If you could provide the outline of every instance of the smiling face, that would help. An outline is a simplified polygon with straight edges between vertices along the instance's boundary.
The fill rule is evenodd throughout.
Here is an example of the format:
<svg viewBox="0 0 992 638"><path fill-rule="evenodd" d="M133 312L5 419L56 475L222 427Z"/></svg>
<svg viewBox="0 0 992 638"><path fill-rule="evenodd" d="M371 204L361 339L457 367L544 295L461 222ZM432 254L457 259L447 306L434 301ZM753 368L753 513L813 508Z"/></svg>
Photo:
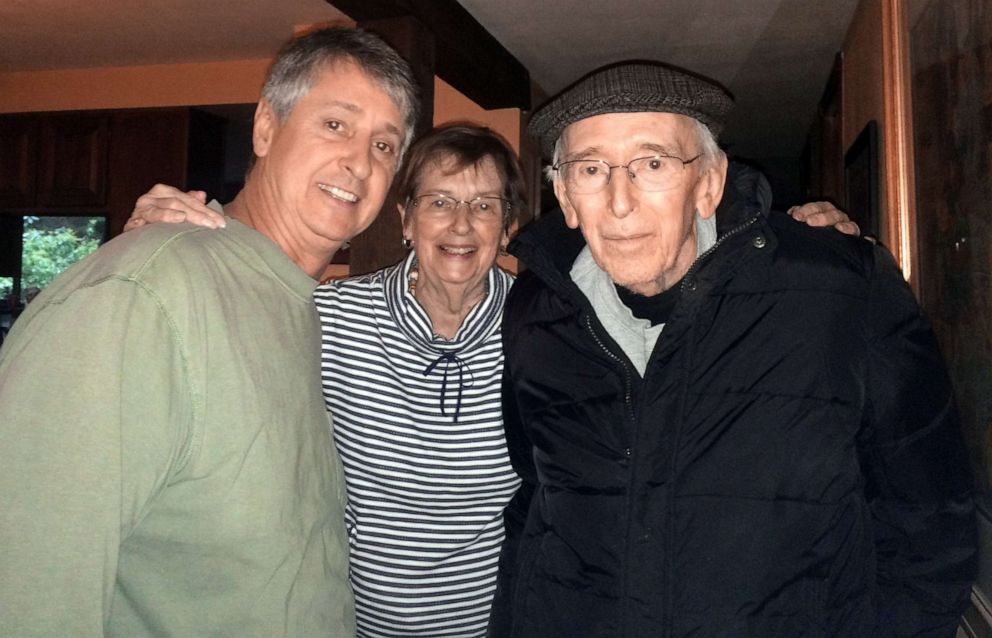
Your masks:
<svg viewBox="0 0 992 638"><path fill-rule="evenodd" d="M358 66L348 61L339 61L321 71L309 91L298 100L284 122L280 123L271 107L263 100L256 114L253 142L258 161L248 179L258 179L269 213L278 217L278 235L297 251L332 252L370 225L381 208L397 166L405 130L403 114L385 91Z"/></svg>
<svg viewBox="0 0 992 638"><path fill-rule="evenodd" d="M554 187L569 227L580 229L597 264L618 284L643 295L655 295L674 285L687 271L696 257L695 210L703 217L712 216L721 197L726 170L726 159L721 157L708 168L703 158L685 166L681 182L674 188L660 192L646 192L634 187L623 168L614 168L609 184L600 192L589 194L569 193L561 180L555 179ZM689 117L668 113L612 113L587 118L572 124L563 131L561 160L592 159L604 160L611 165L624 165L637 158L661 154L687 159L695 157L701 150L695 124Z"/></svg>
<svg viewBox="0 0 992 638"><path fill-rule="evenodd" d="M448 289L450 297L463 293L469 297L479 294L484 290L487 273L495 262L500 247L507 239L501 214L482 216L472 213L467 205L461 204L447 214L437 214L429 211L430 201L428 197L420 200L419 206L400 207L405 237L413 242L419 265L419 277L418 290L423 284ZM414 199L425 194L439 194L467 202L479 197L502 197L504 190L503 181L492 159L487 157L478 164L458 169L451 160L430 164L421 177Z"/></svg>

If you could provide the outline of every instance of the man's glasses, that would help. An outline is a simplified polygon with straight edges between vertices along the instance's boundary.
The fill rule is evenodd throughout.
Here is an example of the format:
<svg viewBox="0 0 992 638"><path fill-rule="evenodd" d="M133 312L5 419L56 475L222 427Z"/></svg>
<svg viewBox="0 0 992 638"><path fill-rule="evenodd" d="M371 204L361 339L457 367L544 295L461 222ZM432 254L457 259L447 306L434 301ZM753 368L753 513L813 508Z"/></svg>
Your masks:
<svg viewBox="0 0 992 638"><path fill-rule="evenodd" d="M495 221L502 220L504 213L509 210L510 203L500 197L488 196L480 196L468 201L456 199L446 195L434 193L428 193L410 199L411 206L427 214L435 216L451 216L460 205L466 205L473 217L482 221Z"/></svg>
<svg viewBox="0 0 992 638"><path fill-rule="evenodd" d="M686 166L700 158L700 154L688 160L668 155L659 155L637 158L624 165L611 165L603 160L584 159L561 162L552 168L558 172L568 191L578 194L591 194L601 191L609 184L613 168L625 168L631 183L642 191L653 192L663 191L675 188L681 184L684 177Z"/></svg>

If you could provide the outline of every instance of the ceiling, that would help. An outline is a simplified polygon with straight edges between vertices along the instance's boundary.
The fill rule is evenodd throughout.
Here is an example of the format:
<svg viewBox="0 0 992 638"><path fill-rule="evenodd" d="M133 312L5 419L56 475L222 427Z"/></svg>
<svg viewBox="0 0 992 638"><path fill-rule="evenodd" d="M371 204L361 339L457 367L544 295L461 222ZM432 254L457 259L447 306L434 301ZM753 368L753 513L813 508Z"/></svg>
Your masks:
<svg viewBox="0 0 992 638"><path fill-rule="evenodd" d="M835 54L840 50L858 0L621 0L592 2L588 0L556 0L550 3L527 0L459 0L530 72L532 79L551 95L590 70L607 63L628 59L655 59L687 68L719 81L735 96L736 104L721 141L734 153L754 158L798 156L832 68Z"/></svg>
<svg viewBox="0 0 992 638"><path fill-rule="evenodd" d="M695 70L720 82L736 96L737 104L723 138L734 154L756 158L797 157L858 0L620 0L593 2L586 0L458 0L461 4L530 71L531 79L550 95L597 66L624 59L658 59ZM322 0L209 0L104 0L96 3L73 0L4 0L0 5L0 72L270 57L296 26L342 19L346 16Z"/></svg>

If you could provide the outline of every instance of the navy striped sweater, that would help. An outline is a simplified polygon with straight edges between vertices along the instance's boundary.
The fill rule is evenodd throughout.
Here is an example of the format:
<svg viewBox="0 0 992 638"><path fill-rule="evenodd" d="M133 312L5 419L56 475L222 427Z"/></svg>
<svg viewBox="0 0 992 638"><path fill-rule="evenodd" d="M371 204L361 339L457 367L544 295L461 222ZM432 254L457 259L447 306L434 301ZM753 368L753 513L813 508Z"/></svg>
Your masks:
<svg viewBox="0 0 992 638"><path fill-rule="evenodd" d="M452 341L433 336L429 318L407 289L407 277L415 256L411 254L404 262L369 275L321 285L314 294L322 327L322 382L327 405L333 415L335 440L344 465L348 496L347 520L351 546L351 575L356 598L359 636L484 636L494 589L498 558L503 536L502 511L520 483L509 463L502 425L500 391L503 362L500 327L502 310L512 277L493 267L488 276L488 295L470 312Z"/></svg>

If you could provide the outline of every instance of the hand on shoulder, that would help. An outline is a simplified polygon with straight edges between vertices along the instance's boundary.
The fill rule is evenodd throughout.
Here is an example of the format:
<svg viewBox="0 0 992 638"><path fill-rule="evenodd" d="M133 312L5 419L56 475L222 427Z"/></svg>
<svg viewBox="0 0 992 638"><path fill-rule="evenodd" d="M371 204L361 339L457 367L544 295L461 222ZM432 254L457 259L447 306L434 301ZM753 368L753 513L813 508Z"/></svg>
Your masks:
<svg viewBox="0 0 992 638"><path fill-rule="evenodd" d="M183 192L171 186L157 183L146 193L138 198L130 217L124 226L125 233L150 223L177 223L186 222L210 228L221 228L226 226L224 216L206 206L206 193L202 191Z"/></svg>

